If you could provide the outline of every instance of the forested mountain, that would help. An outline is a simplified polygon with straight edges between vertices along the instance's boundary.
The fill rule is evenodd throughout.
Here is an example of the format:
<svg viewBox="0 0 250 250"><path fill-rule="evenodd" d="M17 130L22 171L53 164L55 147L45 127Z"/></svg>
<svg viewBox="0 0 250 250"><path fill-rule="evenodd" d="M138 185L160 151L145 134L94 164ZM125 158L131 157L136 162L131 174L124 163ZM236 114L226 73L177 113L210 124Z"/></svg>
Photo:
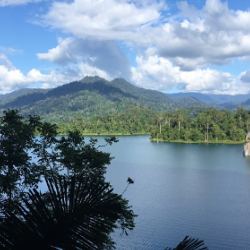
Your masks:
<svg viewBox="0 0 250 250"><path fill-rule="evenodd" d="M250 94L232 95L224 95L208 94L204 94L192 92L188 92L184 93L178 93L168 94L166 95L175 100L182 98L195 98L201 101L211 105L214 105L214 107L225 109L235 110L240 106L241 106L247 109L250 109Z"/></svg>
<svg viewBox="0 0 250 250"><path fill-rule="evenodd" d="M188 108L192 106L207 106L203 104L205 103L192 96L187 96L185 97L181 97L173 99L173 100L176 105L177 106L183 108Z"/></svg>
<svg viewBox="0 0 250 250"><path fill-rule="evenodd" d="M142 107L156 111L173 111L183 106L187 107L194 106L207 106L202 102L197 100L193 100L186 103L183 101L177 101L170 98L161 92L140 88L133 85L122 79L115 79L112 81L108 81L99 77L85 77L84 79L66 84L53 89L48 90L34 89L20 95L0 105L0 109L16 108L20 110L23 115L40 115L44 120L48 120L56 123L62 121L67 122L74 118L80 116L87 120L95 116L114 114L118 114L130 108L137 107Z"/></svg>
<svg viewBox="0 0 250 250"><path fill-rule="evenodd" d="M0 105L2 105L13 100L18 97L30 91L32 89L26 88L18 90L17 90L10 93L5 94L1 94L0 97Z"/></svg>
<svg viewBox="0 0 250 250"><path fill-rule="evenodd" d="M177 98L190 97L195 98L203 102L208 103L215 103L215 100L213 99L208 95L203 94L199 93L192 92L188 92L186 93L178 93L168 94L166 95L170 97L171 98Z"/></svg>

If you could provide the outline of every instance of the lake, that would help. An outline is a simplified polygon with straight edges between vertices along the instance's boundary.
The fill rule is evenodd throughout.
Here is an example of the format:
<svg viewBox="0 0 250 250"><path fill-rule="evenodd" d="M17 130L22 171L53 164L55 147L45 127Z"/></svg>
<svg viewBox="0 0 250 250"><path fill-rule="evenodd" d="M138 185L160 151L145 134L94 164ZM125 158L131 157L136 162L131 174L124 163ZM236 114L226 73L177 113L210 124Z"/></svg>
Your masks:
<svg viewBox="0 0 250 250"><path fill-rule="evenodd" d="M112 154L115 158L108 167L106 177L111 183L117 193L122 193L126 186L126 181L129 176L136 182L128 188L124 195L129 201L138 217L135 219L136 227L128 236L119 236L120 231L115 233L113 237L117 243L117 249L162 250L166 247L174 247L187 235L204 240L207 247L211 250L233 250L237 249L244 250L250 250L250 157L243 157L243 145L222 145L162 143L150 142L148 136L118 136L119 142L111 146L107 146L103 150ZM103 137L97 137L102 145Z"/></svg>

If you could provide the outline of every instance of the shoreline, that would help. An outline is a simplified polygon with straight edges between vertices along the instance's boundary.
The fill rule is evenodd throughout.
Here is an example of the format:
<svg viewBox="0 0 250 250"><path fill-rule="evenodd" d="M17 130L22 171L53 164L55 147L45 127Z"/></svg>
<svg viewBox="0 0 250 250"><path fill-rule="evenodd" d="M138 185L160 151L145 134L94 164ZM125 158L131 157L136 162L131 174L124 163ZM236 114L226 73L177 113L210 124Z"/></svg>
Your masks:
<svg viewBox="0 0 250 250"><path fill-rule="evenodd" d="M174 143L193 144L243 144L245 143L244 139L243 141L233 141L227 140L209 141L193 141L175 140L171 140L171 141L160 139L154 138L150 138L148 139L152 142L157 142ZM135 134L127 133L85 133L81 135L84 136L133 136L146 135L150 136L150 134L146 133L133 133ZM68 135L62 134L57 135L60 136L66 136Z"/></svg>
<svg viewBox="0 0 250 250"><path fill-rule="evenodd" d="M179 140L175 140L169 141L161 139L150 138L149 140L153 142L160 142L175 143L192 144L243 144L246 142L244 141L234 141L226 140L220 141L222 140L214 141L189 141Z"/></svg>

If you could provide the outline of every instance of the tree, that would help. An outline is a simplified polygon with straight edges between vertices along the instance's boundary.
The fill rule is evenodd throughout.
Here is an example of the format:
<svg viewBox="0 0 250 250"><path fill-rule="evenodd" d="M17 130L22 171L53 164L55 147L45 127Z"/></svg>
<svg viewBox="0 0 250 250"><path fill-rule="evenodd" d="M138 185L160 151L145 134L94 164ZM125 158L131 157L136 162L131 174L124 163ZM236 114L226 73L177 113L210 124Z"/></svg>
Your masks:
<svg viewBox="0 0 250 250"><path fill-rule="evenodd" d="M109 153L104 153L97 149L117 141L115 137L107 138L106 144L97 146L97 140L91 139L89 144L85 142L79 131L71 131L68 137L57 138L57 127L49 123L42 123L39 117L33 116L25 119L15 110L3 112L0 143L1 169L1 179L6 181L0 183L1 189L1 196L0 206L2 210L0 214L3 220L0 224L0 243L1 249L36 249L40 244L34 244L41 241L45 246L37 249L57 249L54 243L61 249L79 249L72 246L88 243L89 248L82 245L80 249L94 249L106 246L113 248L114 243L110 237L110 233L119 225L124 232L134 229L134 214L127 201L120 195L114 193L109 183L105 181L104 174L106 170L105 164L109 164L112 158ZM48 182L49 192L41 195L36 189L38 183L43 176ZM56 231L65 230L65 237L72 243L62 243L61 235L55 234L55 238L51 240L51 228ZM28 154L30 149L36 155L38 164L34 164L30 155ZM29 184L24 191L26 195L21 195L19 184ZM40 134L39 138L34 137L36 132ZM88 239L82 238L83 231ZM15 224L15 233L11 233ZM28 192L28 188L33 188L33 191ZM45 245L52 241L52 246ZM5 187L7 180L11 183ZM61 170L67 169L66 173ZM15 193L15 199L12 198Z"/></svg>
<svg viewBox="0 0 250 250"><path fill-rule="evenodd" d="M174 249L170 248L166 248L165 250L208 250L207 247L204 247L204 242L202 240L190 238L191 237L186 236L183 240L183 241L178 244Z"/></svg>
<svg viewBox="0 0 250 250"><path fill-rule="evenodd" d="M19 215L6 211L4 213L6 217L4 223L0 224L0 249L11 250L32 250L36 249L40 250L61 249L67 250L88 249L110 249L114 248L114 243L108 234L119 226L126 235L126 229L133 229L134 225L133 219L134 215L132 211L128 205L128 201L124 199L120 195L113 193L110 184L96 181L95 178L91 178L80 175L77 181L75 176L70 178L70 183L66 178L60 177L59 179L54 177L48 178L46 180L49 190L46 196L41 194L35 189L29 193L29 200L23 198L23 203L15 203L15 209L19 211ZM164 250L207 250L202 240L192 239L187 236L175 249L167 248ZM134 181L128 179L129 183Z"/></svg>
<svg viewBox="0 0 250 250"><path fill-rule="evenodd" d="M164 117L161 115L160 114L157 118L157 122L159 125L160 133L161 135L162 122Z"/></svg>
<svg viewBox="0 0 250 250"><path fill-rule="evenodd" d="M40 117L34 116L30 116L24 121L22 116L18 112L17 110L4 111L4 115L1 119L0 134L0 193L3 197L7 197L10 201L24 195L26 190L31 187L36 186L41 179L41 175L44 170L43 167L31 161L31 157L28 153L28 151L36 147L35 136L36 129L41 125Z"/></svg>
<svg viewBox="0 0 250 250"><path fill-rule="evenodd" d="M6 218L4 223L0 225L0 249L32 249L105 249L109 249L114 248L114 243L110 237L110 233L119 226L126 234L126 229L134 229L133 212L128 205L128 201L122 198L122 196L114 193L109 183L100 182L95 179L80 175L71 177L70 182L65 178L61 177L51 177L46 179L49 191L43 196L35 189L29 192L29 199L23 199L23 203L15 203L14 207L20 214L14 214L8 210L4 212Z"/></svg>
<svg viewBox="0 0 250 250"><path fill-rule="evenodd" d="M3 209L0 214L3 219L0 223L0 249L28 249L46 250L53 249L71 250L78 249L111 249L115 247L110 234L117 227L121 228L123 233L127 234L127 230L132 230L134 226L134 214L126 199L114 192L110 184L106 182L104 176L106 169L105 165L110 163L111 159L110 154L101 152L97 149L117 141L115 137L106 139L106 144L97 146L97 140L91 139L90 143L86 144L79 131L70 131L68 137L56 138L57 132L57 127L49 123L42 123L38 116L30 116L26 120L15 110L9 110L4 113L1 124L0 152L1 160L1 184L1 195L6 194L8 199L1 199L0 205ZM193 244L193 239L186 239L175 249L184 250L201 250L207 248L198 248L203 245L201 240ZM41 176L45 178L49 191L43 194L36 189L37 183L41 180ZM34 164L28 153L31 148L38 159L38 164ZM32 190L24 190L25 196L18 188L21 182ZM41 135L38 139L34 137L37 132ZM67 168L67 173L60 172L63 168ZM133 183L132 179L128 178L128 185ZM10 182L7 186L5 177ZM16 199L12 199L14 193Z"/></svg>

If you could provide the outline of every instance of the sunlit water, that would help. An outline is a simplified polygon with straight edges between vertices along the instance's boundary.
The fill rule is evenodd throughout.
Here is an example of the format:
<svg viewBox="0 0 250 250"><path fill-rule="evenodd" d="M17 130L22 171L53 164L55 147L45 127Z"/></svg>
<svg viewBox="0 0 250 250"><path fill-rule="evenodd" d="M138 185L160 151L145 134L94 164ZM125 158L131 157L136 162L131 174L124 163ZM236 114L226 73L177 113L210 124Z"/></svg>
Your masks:
<svg viewBox="0 0 250 250"><path fill-rule="evenodd" d="M135 183L128 188L124 195L130 202L134 211L138 216L135 221L137 227L127 236L120 236L118 232L114 236L118 249L163 249L167 246L174 247L187 235L205 240L205 244L209 249L222 250L233 250L237 249L244 250L250 250L250 159L243 156L243 145L216 145L194 144L154 143L149 141L149 136L123 136L118 143L104 149L115 157L108 169L106 177L118 193L122 193L126 186L127 177L134 179ZM104 139L100 137L100 142Z"/></svg>

